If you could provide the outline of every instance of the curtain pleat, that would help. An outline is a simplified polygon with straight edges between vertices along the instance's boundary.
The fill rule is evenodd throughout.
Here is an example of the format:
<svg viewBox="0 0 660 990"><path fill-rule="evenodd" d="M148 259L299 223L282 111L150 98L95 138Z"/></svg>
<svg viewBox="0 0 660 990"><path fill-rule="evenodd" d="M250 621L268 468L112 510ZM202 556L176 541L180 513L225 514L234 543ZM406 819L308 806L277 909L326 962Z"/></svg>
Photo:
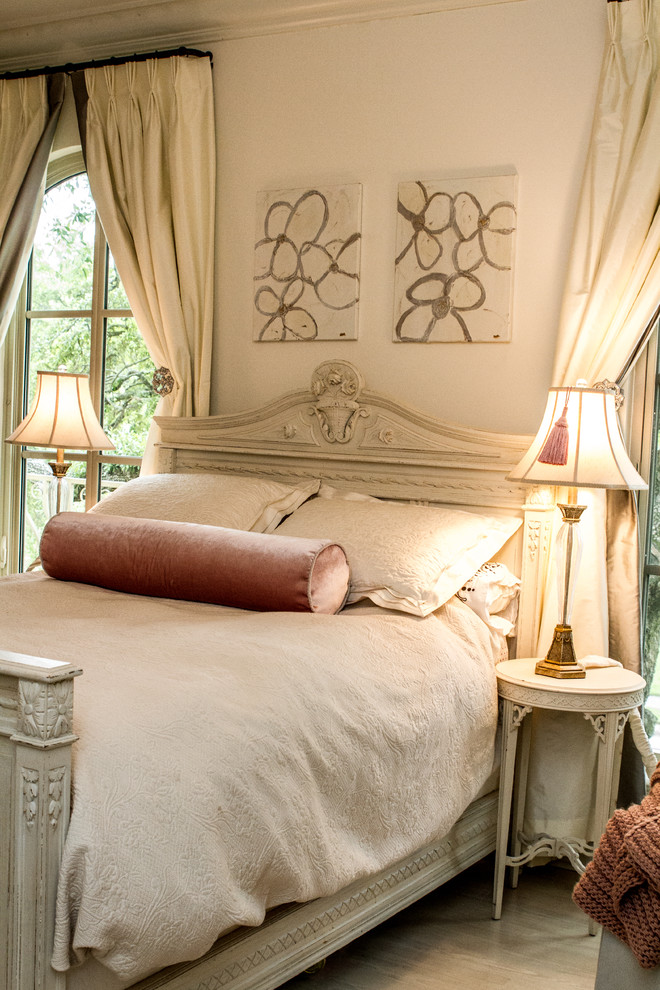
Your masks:
<svg viewBox="0 0 660 990"><path fill-rule="evenodd" d="M12 316L31 250L42 204L48 160L64 97L64 74L0 81L0 347L3 342Z"/></svg>
<svg viewBox="0 0 660 990"><path fill-rule="evenodd" d="M210 60L183 56L88 69L72 77L90 186L107 239L140 331L156 366L168 369L174 381L173 391L160 399L157 415L208 415L213 315L215 191L215 130ZM151 429L142 471L154 469L153 447L158 431Z"/></svg>
<svg viewBox="0 0 660 990"><path fill-rule="evenodd" d="M624 4L608 4L609 40L604 59L601 83L578 211L561 314L553 377L554 384L571 384L581 377L591 383L606 378L615 381L658 305L658 255L660 248L660 90L656 85L655 54L658 23L653 0L629 0Z"/></svg>
<svg viewBox="0 0 660 990"><path fill-rule="evenodd" d="M657 0L630 0L607 5L609 35L577 218L560 321L553 384L574 384L580 377L590 383L606 379L616 382L656 311L660 296L660 88L657 84L656 59L660 26ZM641 668L637 522L635 497L630 493L597 493L602 524L586 546L578 580L584 589L574 613L574 625L582 630L583 651L611 655L636 672ZM609 633L603 638L598 618L601 613L609 614Z"/></svg>
<svg viewBox="0 0 660 990"><path fill-rule="evenodd" d="M574 384L579 379L617 381L660 302L660 90L655 83L659 25L658 0L629 0L606 5L609 31L583 184L579 202L560 321L552 384ZM641 638L637 518L635 496L629 491L581 491L579 500L589 502L580 524L584 539L584 550L577 578L573 623L577 657L593 654L612 657L638 673L641 666ZM534 797L528 802L526 827L532 832L582 835L590 820L598 743L592 730L576 726L573 716L543 713L536 728L536 759L529 778ZM640 801L643 791L643 768L626 732L619 794L622 802ZM555 588L549 577L544 595L544 614L553 620L544 624L538 646L538 656L546 653L557 612ZM564 765L558 767L553 757L558 745L571 752L570 787ZM547 794L560 796L546 801Z"/></svg>

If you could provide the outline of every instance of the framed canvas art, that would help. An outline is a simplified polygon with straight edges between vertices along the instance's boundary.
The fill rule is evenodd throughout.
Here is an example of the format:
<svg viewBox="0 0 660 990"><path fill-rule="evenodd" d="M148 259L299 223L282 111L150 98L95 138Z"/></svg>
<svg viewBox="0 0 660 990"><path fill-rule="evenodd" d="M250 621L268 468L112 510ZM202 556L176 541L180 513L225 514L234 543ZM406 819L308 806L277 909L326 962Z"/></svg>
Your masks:
<svg viewBox="0 0 660 990"><path fill-rule="evenodd" d="M357 338L360 273L361 185L351 184L331 187L315 187L285 191L262 192L258 195L254 277L253 336L254 341L274 341L353 340Z"/></svg>
<svg viewBox="0 0 660 990"><path fill-rule="evenodd" d="M511 334L511 303L516 221L516 174L431 181L400 182L398 189L396 243L394 340L400 342L507 342Z"/></svg>

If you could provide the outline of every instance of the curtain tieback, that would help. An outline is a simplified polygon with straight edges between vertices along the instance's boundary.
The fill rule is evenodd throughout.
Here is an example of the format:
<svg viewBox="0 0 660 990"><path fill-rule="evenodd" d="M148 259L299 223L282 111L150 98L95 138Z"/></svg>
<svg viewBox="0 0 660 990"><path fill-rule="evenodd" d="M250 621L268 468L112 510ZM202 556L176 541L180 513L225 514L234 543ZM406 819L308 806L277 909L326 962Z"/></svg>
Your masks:
<svg viewBox="0 0 660 990"><path fill-rule="evenodd" d="M159 367L154 373L152 380L152 388L158 395L163 396L171 394L174 389L175 381L169 369L165 367Z"/></svg>

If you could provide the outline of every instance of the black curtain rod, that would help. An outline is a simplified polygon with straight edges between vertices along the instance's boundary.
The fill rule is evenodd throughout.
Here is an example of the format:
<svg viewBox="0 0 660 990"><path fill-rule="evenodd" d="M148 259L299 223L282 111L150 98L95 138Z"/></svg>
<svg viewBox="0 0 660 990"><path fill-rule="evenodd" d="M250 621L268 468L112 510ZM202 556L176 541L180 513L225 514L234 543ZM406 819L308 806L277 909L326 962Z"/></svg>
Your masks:
<svg viewBox="0 0 660 990"><path fill-rule="evenodd" d="M68 63L54 67L48 66L36 69L31 69L11 71L0 74L0 80L6 80L51 74L62 73L68 74L88 68L97 68L110 65L118 65L133 62L140 62L153 59L169 58L175 56L208 57L213 65L213 53L183 47L175 49L134 54L127 56L116 56L103 59L72 63Z"/></svg>

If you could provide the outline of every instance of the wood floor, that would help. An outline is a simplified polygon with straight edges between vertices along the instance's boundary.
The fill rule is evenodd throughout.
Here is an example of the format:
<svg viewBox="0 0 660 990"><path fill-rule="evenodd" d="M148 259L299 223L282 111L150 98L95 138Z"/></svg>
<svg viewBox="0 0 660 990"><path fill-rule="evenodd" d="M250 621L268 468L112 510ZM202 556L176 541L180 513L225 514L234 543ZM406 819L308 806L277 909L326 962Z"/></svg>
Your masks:
<svg viewBox="0 0 660 990"><path fill-rule="evenodd" d="M571 891L577 875L556 865L524 870L517 890L505 889L502 920L490 920L493 859L489 858L329 958L321 971L302 975L286 983L284 990L481 990L593 990L600 936L588 936L586 916L571 902Z"/></svg>

